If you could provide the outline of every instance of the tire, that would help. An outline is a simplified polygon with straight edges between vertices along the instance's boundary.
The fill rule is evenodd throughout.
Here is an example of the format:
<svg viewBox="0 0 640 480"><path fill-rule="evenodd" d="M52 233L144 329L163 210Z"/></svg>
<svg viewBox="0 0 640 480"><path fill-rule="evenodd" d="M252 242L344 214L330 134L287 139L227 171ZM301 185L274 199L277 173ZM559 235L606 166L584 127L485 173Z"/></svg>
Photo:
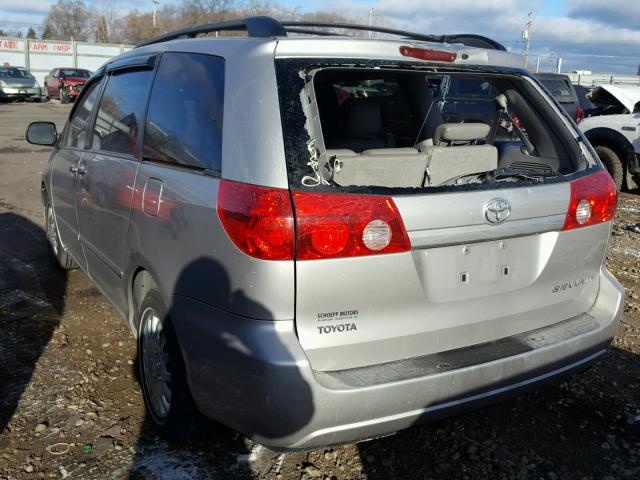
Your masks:
<svg viewBox="0 0 640 480"><path fill-rule="evenodd" d="M623 164L616 152L610 148L605 146L594 146L595 150L607 170L613 179L616 186L617 191L621 191L624 175L624 169Z"/></svg>
<svg viewBox="0 0 640 480"><path fill-rule="evenodd" d="M70 256L61 244L55 218L55 214L51 204L48 200L44 207L44 213L45 231L49 244L51 257L54 264L58 267L64 270L70 270L78 268L77 264L75 262Z"/></svg>
<svg viewBox="0 0 640 480"><path fill-rule="evenodd" d="M34 97L33 100L34 103L41 103L42 99L39 95L38 97Z"/></svg>
<svg viewBox="0 0 640 480"><path fill-rule="evenodd" d="M145 407L153 425L164 438L173 442L182 440L193 424L196 412L186 379L185 366L176 336L170 321L165 301L157 287L152 287L145 295L137 312L139 323L138 346L138 364Z"/></svg>
<svg viewBox="0 0 640 480"><path fill-rule="evenodd" d="M69 103L70 99L66 90L62 88L60 90L59 96L60 94L60 102L61 104L65 104Z"/></svg>

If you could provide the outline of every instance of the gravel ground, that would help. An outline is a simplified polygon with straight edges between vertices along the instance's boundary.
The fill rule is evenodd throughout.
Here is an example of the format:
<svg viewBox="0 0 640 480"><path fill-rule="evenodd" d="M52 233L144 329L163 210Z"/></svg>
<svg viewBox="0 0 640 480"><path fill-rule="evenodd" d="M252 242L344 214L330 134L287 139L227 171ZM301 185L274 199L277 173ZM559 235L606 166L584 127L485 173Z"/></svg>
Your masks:
<svg viewBox="0 0 640 480"><path fill-rule="evenodd" d="M135 370L135 342L124 324L80 271L65 273L50 267L40 218L39 173L48 157L48 149L30 146L23 139L27 122L39 119L55 121L61 126L70 107L52 103L38 104L0 104L0 356L0 479L76 478L81 479L348 479L597 479L640 478L640 235L624 231L623 224L640 221L640 197L623 194L606 264L627 288L624 320L610 351L588 371L530 394L462 416L414 428L383 439L306 453L277 455L232 432L206 421L195 427L188 442L173 447L157 437L147 423Z"/></svg>

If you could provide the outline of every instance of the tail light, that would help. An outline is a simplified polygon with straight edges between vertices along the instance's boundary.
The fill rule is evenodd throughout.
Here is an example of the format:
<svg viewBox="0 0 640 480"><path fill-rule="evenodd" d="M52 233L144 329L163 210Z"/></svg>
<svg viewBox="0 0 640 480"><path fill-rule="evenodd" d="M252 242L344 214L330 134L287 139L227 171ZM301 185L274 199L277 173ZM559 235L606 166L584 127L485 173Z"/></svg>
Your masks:
<svg viewBox="0 0 640 480"><path fill-rule="evenodd" d="M575 119L576 123L578 123L584 118L585 114L585 113L584 109L580 106L578 106L576 110Z"/></svg>
<svg viewBox="0 0 640 480"><path fill-rule="evenodd" d="M401 55L403 56L426 60L446 62L454 62L457 57L457 53L432 49L411 47L407 46L401 46L399 49Z"/></svg>
<svg viewBox="0 0 640 480"><path fill-rule="evenodd" d="M300 260L345 257L401 252L410 250L410 243L403 222L395 204L391 198L383 196L294 192L293 197L295 209L297 233L297 251L296 258Z"/></svg>
<svg viewBox="0 0 640 480"><path fill-rule="evenodd" d="M304 260L358 256L399 252L410 250L410 243L401 218L393 200L389 197L379 196L296 192L292 194L295 213L294 217L289 191L226 181L221 181L218 197L218 214L227 233L235 245L246 254L257 258L271 260L290 260L294 258Z"/></svg>
<svg viewBox="0 0 640 480"><path fill-rule="evenodd" d="M269 260L291 260L294 256L294 228L292 207L288 190L268 188L228 181L222 181L219 188L218 199L218 215L227 233L233 242L240 250L249 255L257 258Z"/></svg>
<svg viewBox="0 0 640 480"><path fill-rule="evenodd" d="M597 224L612 220L615 214L617 203L617 194L615 185L611 177L605 169L594 174L572 181L570 185L571 193L569 205L563 231Z"/></svg>

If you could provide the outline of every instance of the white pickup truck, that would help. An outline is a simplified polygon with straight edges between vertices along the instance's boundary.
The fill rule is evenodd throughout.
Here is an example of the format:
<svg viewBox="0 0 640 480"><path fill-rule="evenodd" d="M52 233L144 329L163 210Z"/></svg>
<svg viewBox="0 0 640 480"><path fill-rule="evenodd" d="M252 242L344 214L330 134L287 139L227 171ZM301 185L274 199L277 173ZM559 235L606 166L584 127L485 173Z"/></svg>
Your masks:
<svg viewBox="0 0 640 480"><path fill-rule="evenodd" d="M588 94L589 99L596 107L586 112L586 116L579 124L580 129L584 132L613 178L619 191L623 186L629 189L636 189L640 184L640 86L618 85L602 85L597 87Z"/></svg>

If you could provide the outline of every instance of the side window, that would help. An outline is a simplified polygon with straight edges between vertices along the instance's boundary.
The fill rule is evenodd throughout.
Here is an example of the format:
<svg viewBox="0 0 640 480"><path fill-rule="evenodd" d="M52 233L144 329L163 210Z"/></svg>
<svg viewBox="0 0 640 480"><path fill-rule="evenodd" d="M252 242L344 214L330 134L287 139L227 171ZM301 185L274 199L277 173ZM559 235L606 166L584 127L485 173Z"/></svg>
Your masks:
<svg viewBox="0 0 640 480"><path fill-rule="evenodd" d="M85 140L87 133L92 112L100 90L99 86L103 81L95 81L89 88L90 90L83 96L75 110L67 126L67 132L64 138L63 147L74 148L84 148L85 144Z"/></svg>
<svg viewBox="0 0 640 480"><path fill-rule="evenodd" d="M224 59L206 54L178 53L165 53L162 58L152 91L147 118L143 146L143 158L164 162L221 171L222 127L224 88Z"/></svg>
<svg viewBox="0 0 640 480"><path fill-rule="evenodd" d="M116 72L109 77L97 114L93 138L92 149L132 155L136 155L138 134L143 116L147 97L153 72L149 70L140 71Z"/></svg>

